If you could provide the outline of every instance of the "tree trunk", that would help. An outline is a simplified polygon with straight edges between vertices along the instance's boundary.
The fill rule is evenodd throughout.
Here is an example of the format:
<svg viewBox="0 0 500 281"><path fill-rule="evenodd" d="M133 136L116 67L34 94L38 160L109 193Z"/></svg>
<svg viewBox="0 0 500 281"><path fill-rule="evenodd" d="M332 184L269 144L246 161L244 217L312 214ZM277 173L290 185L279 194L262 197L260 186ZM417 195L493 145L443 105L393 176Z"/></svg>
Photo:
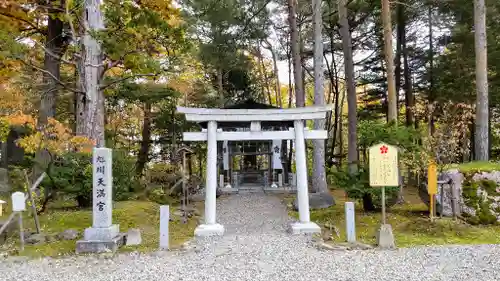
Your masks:
<svg viewBox="0 0 500 281"><path fill-rule="evenodd" d="M312 0L313 14L314 51L314 104L317 106L322 106L325 104L324 89L323 48L322 25L323 25L322 18L322 8L321 6L322 0ZM327 182L326 182L325 159L325 140L313 140L313 166L312 187L314 192L328 192ZM325 130L325 118L314 120L314 130Z"/></svg>
<svg viewBox="0 0 500 281"><path fill-rule="evenodd" d="M271 53L273 62L273 68L274 74L276 81L276 96L277 106L281 107L282 109L283 105L281 94L281 86L279 78L279 69L277 63L277 59L276 54L271 44L267 41L266 42L267 46L268 44L268 49Z"/></svg>
<svg viewBox="0 0 500 281"><path fill-rule="evenodd" d="M261 87L262 87L262 92L267 91L267 95L268 103L273 106L271 94L270 85L265 66L264 59L262 53L260 49L260 44L258 41L256 45L258 56L260 67L259 67L261 74L261 78L263 83ZM264 88L264 84L265 86L265 91Z"/></svg>
<svg viewBox="0 0 500 281"><path fill-rule="evenodd" d="M401 90L401 70L402 44L404 33L405 33L404 4L398 2L397 7L397 30L396 45L395 80L396 95L398 98ZM399 99L397 99L397 106L399 109L399 102L398 104Z"/></svg>
<svg viewBox="0 0 500 281"><path fill-rule="evenodd" d="M397 96L395 87L394 68L394 62L392 46L392 34L391 17L390 4L389 0L382 0L382 18L384 30L384 45L385 57L387 72L388 96L388 122L397 122Z"/></svg>
<svg viewBox="0 0 500 281"><path fill-rule="evenodd" d="M85 11L86 15L83 19L86 32L83 39L85 48L85 53L84 60L85 72L84 76L86 95L86 118L85 136L94 141L96 147L105 147L104 124L104 116L105 112L104 107L104 94L100 88L100 84L102 77L102 53L100 44L96 39L92 37L91 33L100 30L104 28L103 18L100 10L101 0L85 0Z"/></svg>
<svg viewBox="0 0 500 281"><path fill-rule="evenodd" d="M63 23L60 18L56 17L57 10L54 8L49 8L48 12L47 27L47 34L45 44L44 66L43 81L43 93L41 97L40 106L37 123L37 130L41 131L44 139L48 137L45 133L49 118L54 118L56 111L56 101L60 77L60 58L63 54L65 49L65 41L63 31ZM39 176L47 167L50 160L50 154L46 149L41 149L36 152L35 159L35 165L33 175L35 181ZM59 6L64 8L65 4L62 0Z"/></svg>
<svg viewBox="0 0 500 281"><path fill-rule="evenodd" d="M151 126L152 118L151 103L147 101L144 104L144 115L142 133L142 137L141 144L137 159L136 168L136 176L142 176L145 167L149 159L149 153L151 141Z"/></svg>
<svg viewBox="0 0 500 281"><path fill-rule="evenodd" d="M348 165L350 174L355 174L357 171L358 160L357 143L357 104L356 87L354 77L354 67L352 49L351 35L349 29L349 23L347 17L347 13L346 0L339 0L339 5L338 9L339 13L339 22L344 54L344 60L347 89L348 113Z"/></svg>
<svg viewBox="0 0 500 281"><path fill-rule="evenodd" d="M429 35L429 52L428 56L429 64L429 99L428 97L429 103L431 109L435 100L434 87L434 77L433 73L434 67L434 56L433 35L433 31L432 10L433 6L432 5L432 1L429 1L428 6L428 13ZM429 110L429 132L432 137L435 131L434 110Z"/></svg>
<svg viewBox="0 0 500 281"><path fill-rule="evenodd" d="M217 90L219 94L221 108L224 107L225 103L225 100L223 86L223 72L221 68L220 68L218 69L217 70Z"/></svg>
<svg viewBox="0 0 500 281"><path fill-rule="evenodd" d="M489 111L488 88L488 79L487 74L488 70L487 63L487 49L486 26L486 9L484 0L474 0L474 7L475 44L476 66L476 84L477 98L476 105L475 148L475 159L481 161L489 161Z"/></svg>
<svg viewBox="0 0 500 281"><path fill-rule="evenodd" d="M299 48L300 48L299 36L297 24L296 13L296 4L295 0L288 0L288 11L289 9L288 19L290 27L291 39L291 47L293 63L294 73L295 94L296 104L297 107L304 107L305 105L304 85L303 82L302 69L300 52Z"/></svg>
<svg viewBox="0 0 500 281"><path fill-rule="evenodd" d="M408 53L406 34L406 20L404 16L401 22L402 26L402 35L401 40L403 52L404 70L404 84L405 96L406 118L406 125L409 127L414 125L414 104L415 102L413 92L413 88L411 76L411 70L409 66ZM402 9L404 14L404 7L400 9Z"/></svg>
<svg viewBox="0 0 500 281"><path fill-rule="evenodd" d="M76 86L75 88L79 91L75 95L75 134L79 136L85 136L86 120L86 100L85 77L85 66L84 62L85 58L85 45L83 39L85 35L85 31L84 24L80 23L78 26L78 35L77 35L80 39L78 43L80 48L80 56L81 57L77 58L76 65L77 76L76 81ZM84 9L82 15L84 18L86 13Z"/></svg>

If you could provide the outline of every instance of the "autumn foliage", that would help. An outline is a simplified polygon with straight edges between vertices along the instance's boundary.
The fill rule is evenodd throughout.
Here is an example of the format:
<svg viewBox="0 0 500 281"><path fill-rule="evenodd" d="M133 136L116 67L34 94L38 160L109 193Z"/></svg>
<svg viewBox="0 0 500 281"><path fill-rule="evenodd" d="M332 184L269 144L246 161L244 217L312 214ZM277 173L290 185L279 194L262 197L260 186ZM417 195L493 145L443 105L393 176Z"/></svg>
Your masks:
<svg viewBox="0 0 500 281"><path fill-rule="evenodd" d="M67 152L75 152L90 153L94 144L92 141L85 137L81 136L75 136L69 126L60 122L53 118L49 118L47 126L43 128L38 128L37 121L33 116L25 114L21 112L17 112L17 113L0 118L0 123L2 126L2 138L6 139L9 130L5 128L22 127L28 130L29 133L25 136L17 140L17 145L22 148L28 153L34 153L39 149L45 149L55 155L61 155Z"/></svg>

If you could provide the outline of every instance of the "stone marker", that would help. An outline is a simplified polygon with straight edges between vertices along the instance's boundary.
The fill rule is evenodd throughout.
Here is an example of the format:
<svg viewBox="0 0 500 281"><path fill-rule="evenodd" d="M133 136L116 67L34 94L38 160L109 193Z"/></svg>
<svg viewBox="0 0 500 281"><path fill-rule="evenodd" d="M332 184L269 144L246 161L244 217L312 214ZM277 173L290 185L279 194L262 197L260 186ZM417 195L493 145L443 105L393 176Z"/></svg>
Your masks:
<svg viewBox="0 0 500 281"><path fill-rule="evenodd" d="M281 174L278 174L278 185L281 189L283 186L283 174L279 173Z"/></svg>
<svg viewBox="0 0 500 281"><path fill-rule="evenodd" d="M169 206L167 205L163 205L165 206L160 206L160 235L159 244L160 250L168 250L169 248Z"/></svg>
<svg viewBox="0 0 500 281"><path fill-rule="evenodd" d="M11 195L12 203L12 211L15 212L19 212L24 211L26 210L25 197L24 193L20 192L16 192Z"/></svg>
<svg viewBox="0 0 500 281"><path fill-rule="evenodd" d="M119 226L116 224L112 224L112 150L108 148L94 148L93 155L93 223L92 227L85 229L83 240L77 241L77 245L76 249L77 253L83 253L90 252L94 253L107 252L114 252L124 243L124 235L119 233Z"/></svg>
<svg viewBox="0 0 500 281"><path fill-rule="evenodd" d="M239 188L239 185L238 172L233 172L232 175L232 182L233 180L232 186L235 188Z"/></svg>
<svg viewBox="0 0 500 281"><path fill-rule="evenodd" d="M346 228L346 232L347 242L348 242L352 243L356 241L355 224L355 209L354 202L346 202L345 204L345 208Z"/></svg>
<svg viewBox="0 0 500 281"><path fill-rule="evenodd" d="M142 242L141 233L139 229L130 229L127 231L126 238L126 244L127 246L132 245L140 245Z"/></svg>
<svg viewBox="0 0 500 281"><path fill-rule="evenodd" d="M394 249L396 248L395 244L395 240L393 234L391 225L387 224L382 224L377 234L377 244L379 248L386 249Z"/></svg>
<svg viewBox="0 0 500 281"><path fill-rule="evenodd" d="M219 178L219 186L220 188L224 188L224 175L220 175Z"/></svg>
<svg viewBox="0 0 500 281"><path fill-rule="evenodd" d="M13 214L18 214L18 222L20 238L20 251L24 250L24 234L22 217L22 213L19 213L26 210L26 202L24 193L20 192L16 192L11 195L12 203L12 208Z"/></svg>

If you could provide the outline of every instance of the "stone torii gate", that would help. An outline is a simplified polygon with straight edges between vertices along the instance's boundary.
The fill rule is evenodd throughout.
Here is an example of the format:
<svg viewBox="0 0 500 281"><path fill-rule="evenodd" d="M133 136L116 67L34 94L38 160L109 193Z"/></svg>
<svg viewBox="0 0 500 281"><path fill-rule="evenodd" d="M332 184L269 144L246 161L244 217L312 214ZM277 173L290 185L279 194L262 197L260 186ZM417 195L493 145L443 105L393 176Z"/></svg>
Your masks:
<svg viewBox="0 0 500 281"><path fill-rule="evenodd" d="M178 112L185 114L186 120L197 122L208 122L206 132L183 132L183 141L207 141L206 181L205 190L205 222L197 227L195 231L195 236L203 236L224 235L224 226L217 223L216 218L217 161L217 141L260 140L295 140L295 150L297 182L297 195L299 214L299 222L291 223L291 232L295 234L320 232L319 226L315 223L310 221L306 150L305 139L327 139L327 130L309 130L304 126L305 120L321 119L326 117L326 113L332 110L332 105L326 106L318 106L281 109L223 109L201 108L177 107ZM287 131L269 131L261 130L261 121L293 121L295 126ZM234 132L217 130L217 122L250 122L250 131Z"/></svg>

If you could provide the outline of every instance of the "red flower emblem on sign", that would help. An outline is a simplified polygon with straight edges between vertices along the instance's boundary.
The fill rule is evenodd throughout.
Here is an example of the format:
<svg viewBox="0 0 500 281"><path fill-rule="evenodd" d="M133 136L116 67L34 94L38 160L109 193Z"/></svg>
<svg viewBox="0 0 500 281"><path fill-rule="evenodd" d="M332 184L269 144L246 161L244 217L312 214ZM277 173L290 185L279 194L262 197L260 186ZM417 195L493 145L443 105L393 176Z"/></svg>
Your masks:
<svg viewBox="0 0 500 281"><path fill-rule="evenodd" d="M385 146L380 147L380 150L381 154L386 154L388 151L388 147L384 145Z"/></svg>

